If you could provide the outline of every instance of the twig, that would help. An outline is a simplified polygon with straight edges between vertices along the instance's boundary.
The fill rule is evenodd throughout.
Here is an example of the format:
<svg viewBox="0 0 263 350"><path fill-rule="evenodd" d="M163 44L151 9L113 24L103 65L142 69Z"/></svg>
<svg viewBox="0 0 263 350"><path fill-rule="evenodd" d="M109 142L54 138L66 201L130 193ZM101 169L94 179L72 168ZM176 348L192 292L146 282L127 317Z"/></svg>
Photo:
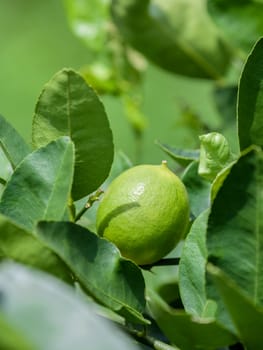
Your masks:
<svg viewBox="0 0 263 350"><path fill-rule="evenodd" d="M131 336L139 342L150 347L155 350L180 350L179 348L175 347L156 339L153 337L148 335L144 332L139 331L135 330L126 329Z"/></svg>
<svg viewBox="0 0 263 350"><path fill-rule="evenodd" d="M73 222L75 221L75 207L74 202L72 198L69 198L68 207L69 211L70 221Z"/></svg>
<svg viewBox="0 0 263 350"><path fill-rule="evenodd" d="M101 189L98 189L95 194L93 194L90 196L89 196L88 200L84 206L77 214L74 221L77 222L84 214L94 203L94 202L98 201L102 193L104 193L105 192Z"/></svg>

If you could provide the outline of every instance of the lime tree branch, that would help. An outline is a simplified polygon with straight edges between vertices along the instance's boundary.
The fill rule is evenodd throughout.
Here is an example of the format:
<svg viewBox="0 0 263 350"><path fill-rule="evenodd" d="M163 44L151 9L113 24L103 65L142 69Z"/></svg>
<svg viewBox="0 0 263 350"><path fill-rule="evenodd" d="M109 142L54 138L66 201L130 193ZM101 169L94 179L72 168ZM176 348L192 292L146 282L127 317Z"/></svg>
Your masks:
<svg viewBox="0 0 263 350"><path fill-rule="evenodd" d="M135 339L139 342L150 347L155 350L180 350L178 347L172 346L157 339L153 337L148 335L143 331L141 331L126 329L127 332Z"/></svg>
<svg viewBox="0 0 263 350"><path fill-rule="evenodd" d="M104 191L102 189L98 189L95 194L92 194L88 199L84 206L77 214L74 221L77 222L84 214L94 203L94 202L98 201L100 197Z"/></svg>

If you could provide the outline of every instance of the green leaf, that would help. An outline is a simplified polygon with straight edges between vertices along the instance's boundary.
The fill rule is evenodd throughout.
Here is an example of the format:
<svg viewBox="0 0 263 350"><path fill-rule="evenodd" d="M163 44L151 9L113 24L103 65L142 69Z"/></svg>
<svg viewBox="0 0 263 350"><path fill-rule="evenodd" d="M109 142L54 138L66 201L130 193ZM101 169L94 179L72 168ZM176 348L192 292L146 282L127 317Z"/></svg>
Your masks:
<svg viewBox="0 0 263 350"><path fill-rule="evenodd" d="M70 24L74 33L86 43L89 48L95 51L99 51L104 49L106 44L108 28L108 23L110 19L110 15L109 8L110 0L88 0L84 1L74 0L64 0Z"/></svg>
<svg viewBox="0 0 263 350"><path fill-rule="evenodd" d="M0 338L0 348L4 350L35 350L35 349L32 344L29 344L28 340L14 327L10 325L5 316L0 312L0 331L1 329Z"/></svg>
<svg viewBox="0 0 263 350"><path fill-rule="evenodd" d="M185 350L212 349L236 343L237 341L236 337L222 325L221 325L211 318L201 318L193 317L181 310L176 310L172 308L155 292L151 290L152 291L148 291L148 302L150 310L154 318L158 325L171 342L180 348Z"/></svg>
<svg viewBox="0 0 263 350"><path fill-rule="evenodd" d="M206 294L206 268L207 260L206 237L206 233L209 210L206 210L195 220L187 236L183 247L179 265L179 281L180 295L186 312L195 316L200 317L215 316L213 315L207 315L207 306L212 303L208 301Z"/></svg>
<svg viewBox="0 0 263 350"><path fill-rule="evenodd" d="M2 193L2 192L7 182L13 171L12 167L10 163L6 157L4 152L0 145L0 198Z"/></svg>
<svg viewBox="0 0 263 350"><path fill-rule="evenodd" d="M2 148L0 146L0 176L2 180L6 183L8 179L12 173L13 171L12 166L6 156Z"/></svg>
<svg viewBox="0 0 263 350"><path fill-rule="evenodd" d="M241 340L247 350L253 350L257 349L261 346L262 342L263 316L263 308L255 305L250 298L249 299L236 284L219 269L211 265L210 265L208 270L212 277L220 293L238 331Z"/></svg>
<svg viewBox="0 0 263 350"><path fill-rule="evenodd" d="M33 343L35 350L53 350L57 349L70 350L74 349L81 350L100 350L104 349L111 350L121 349L132 350L139 349L136 345L115 326L95 314L96 310L95 305L87 302L87 300L82 298L71 288L60 281L42 272L35 270L27 269L21 265L6 263L0 266L0 290L1 294L0 309L5 318L12 326L23 334L29 341ZM13 350L22 349L18 347Z"/></svg>
<svg viewBox="0 0 263 350"><path fill-rule="evenodd" d="M90 85L100 94L110 94L116 96L122 94L127 95L127 91L131 89L141 81L141 73L145 70L146 66L145 62L142 56L132 50L123 41L111 20L110 9L111 0L64 0L70 25L74 34L84 42L88 47L91 58L87 64L80 68L81 74Z"/></svg>
<svg viewBox="0 0 263 350"><path fill-rule="evenodd" d="M133 321L144 323L148 323L141 314L144 310L145 305L144 290L144 280L140 270L135 264L128 260L122 258L117 248L111 243L106 240L101 238L82 227L69 222L40 222L38 226L38 237L59 256L64 260L84 287L94 298L113 310Z"/></svg>
<svg viewBox="0 0 263 350"><path fill-rule="evenodd" d="M263 180L263 151L253 148L242 155L238 161L233 165L224 181L218 191L213 203L208 221L207 238L207 245L209 261L210 261L233 279L238 286L252 299L255 304L263 305L263 281L262 277L263 273L263 224L262 220L263 216L262 196ZM215 295L215 291L210 285L208 292L210 296L220 303L220 298ZM225 319L226 315L224 307L219 307L219 319Z"/></svg>
<svg viewBox="0 0 263 350"><path fill-rule="evenodd" d="M229 47L222 38L207 13L205 1L201 0L192 1L176 0L165 1L161 0L127 0L113 0L112 5L113 18L123 37L133 46L139 51L156 64L174 73L195 77L218 79L224 73L228 66L232 53ZM206 40L202 40L205 36Z"/></svg>
<svg viewBox="0 0 263 350"><path fill-rule="evenodd" d="M49 249L45 246L32 234L20 228L13 223L6 217L0 214L0 257L1 259L5 258L13 260L48 272L68 282L72 281L69 270L63 262Z"/></svg>
<svg viewBox="0 0 263 350"><path fill-rule="evenodd" d="M219 190L222 186L224 182L224 181L230 172L234 163L235 162L231 163L218 174L217 175L211 186L211 199L210 197L211 204L214 200ZM237 158L236 162L238 160Z"/></svg>
<svg viewBox="0 0 263 350"><path fill-rule="evenodd" d="M0 145L3 150L13 169L24 159L26 155L30 154L30 149L29 147L15 129L9 124L5 118L0 115Z"/></svg>
<svg viewBox="0 0 263 350"><path fill-rule="evenodd" d="M58 220L63 218L69 197L72 183L73 173L73 154L74 150L73 145L68 137L62 137L28 155L19 165L15 170L6 186L1 198L0 207L0 212L11 219L14 223L30 232L34 230L36 223L40 220L48 219L49 220Z"/></svg>
<svg viewBox="0 0 263 350"><path fill-rule="evenodd" d="M199 175L211 181L214 180L218 173L226 167L233 161L233 157L227 140L222 134L215 132L211 132L204 135L198 136L201 142L200 151L200 158L198 171Z"/></svg>
<svg viewBox="0 0 263 350"><path fill-rule="evenodd" d="M193 161L195 160L199 160L200 152L199 150L191 150L181 149L156 141L156 144L167 154L173 159L183 166L185 166L189 164Z"/></svg>
<svg viewBox="0 0 263 350"><path fill-rule="evenodd" d="M243 150L253 144L263 146L263 72L263 38L257 42L247 60L242 73L239 86L238 101L238 130L240 149Z"/></svg>
<svg viewBox="0 0 263 350"><path fill-rule="evenodd" d="M236 123L236 116L237 98L238 88L236 85L224 86L219 86L221 85L217 86L213 89L213 95L216 107L220 115L223 120L223 127L225 128L229 126L231 126Z"/></svg>
<svg viewBox="0 0 263 350"><path fill-rule="evenodd" d="M199 162L194 161L187 167L182 177L182 180L187 189L188 194L189 198L191 213L194 217L198 217L201 213L209 207L210 203L210 191L211 185L209 182L198 175L198 170Z"/></svg>
<svg viewBox="0 0 263 350"><path fill-rule="evenodd" d="M70 69L64 69L57 73L45 87L40 96L36 108L33 123L33 144L37 147L42 146L62 135L69 135L75 146L75 165L72 195L75 200L79 199L92 192L98 188L106 178L110 170L113 158L113 151L112 134L104 107L93 90L80 75Z"/></svg>
<svg viewBox="0 0 263 350"><path fill-rule="evenodd" d="M130 168L132 164L130 160L121 150L115 153L114 159L109 176L104 182L100 188L105 192L110 183L119 175L124 171ZM92 232L96 232L96 215L98 206L100 202L96 201L92 206L92 207L88 209L78 222L80 225L85 227ZM77 214L83 210L86 206L88 199L87 197L76 202L75 205Z"/></svg>
<svg viewBox="0 0 263 350"><path fill-rule="evenodd" d="M262 19L263 13L263 7L262 3L256 3L250 0L208 0L208 9L210 14L215 22L225 33L228 39L235 45L242 48L247 52L263 33L263 23Z"/></svg>
<svg viewBox="0 0 263 350"><path fill-rule="evenodd" d="M99 95L108 94L115 96L118 96L122 93L127 92L127 88L128 86L127 81L122 80L122 78L114 65L114 60L109 53L106 55L107 59L103 55L103 51L100 51L100 57L99 53L93 62L85 66L81 67L80 73L84 78L96 91Z"/></svg>

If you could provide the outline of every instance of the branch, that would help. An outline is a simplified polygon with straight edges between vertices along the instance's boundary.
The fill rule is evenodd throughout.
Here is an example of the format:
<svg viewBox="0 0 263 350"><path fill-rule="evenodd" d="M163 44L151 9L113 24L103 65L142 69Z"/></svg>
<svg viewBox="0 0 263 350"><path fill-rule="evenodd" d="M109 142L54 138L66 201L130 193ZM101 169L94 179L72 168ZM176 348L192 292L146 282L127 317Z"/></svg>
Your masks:
<svg viewBox="0 0 263 350"><path fill-rule="evenodd" d="M150 347L155 350L180 350L180 349L174 346L172 346L168 344L158 340L151 336L145 334L145 332L142 332L135 330L126 329L131 336L139 342Z"/></svg>
<svg viewBox="0 0 263 350"><path fill-rule="evenodd" d="M102 193L104 193L105 192L101 189L98 189L95 194L93 194L90 196L89 196L88 200L84 206L77 214L74 221L77 222L84 214L94 203L94 202L98 201Z"/></svg>

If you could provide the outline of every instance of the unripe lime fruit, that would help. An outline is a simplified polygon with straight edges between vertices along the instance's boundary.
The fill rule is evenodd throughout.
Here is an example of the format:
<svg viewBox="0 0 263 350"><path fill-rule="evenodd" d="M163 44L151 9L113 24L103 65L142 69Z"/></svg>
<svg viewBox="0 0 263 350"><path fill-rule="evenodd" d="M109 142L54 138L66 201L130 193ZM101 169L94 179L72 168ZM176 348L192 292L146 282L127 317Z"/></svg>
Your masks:
<svg viewBox="0 0 263 350"><path fill-rule="evenodd" d="M106 238L117 246L124 257L128 258L141 265L154 263L170 252L184 235L189 223L189 205L187 193L183 183L167 166L166 161L159 165L142 165L136 166L127 170L120 175L111 183L104 196L98 208L96 224L98 234Z"/></svg>

